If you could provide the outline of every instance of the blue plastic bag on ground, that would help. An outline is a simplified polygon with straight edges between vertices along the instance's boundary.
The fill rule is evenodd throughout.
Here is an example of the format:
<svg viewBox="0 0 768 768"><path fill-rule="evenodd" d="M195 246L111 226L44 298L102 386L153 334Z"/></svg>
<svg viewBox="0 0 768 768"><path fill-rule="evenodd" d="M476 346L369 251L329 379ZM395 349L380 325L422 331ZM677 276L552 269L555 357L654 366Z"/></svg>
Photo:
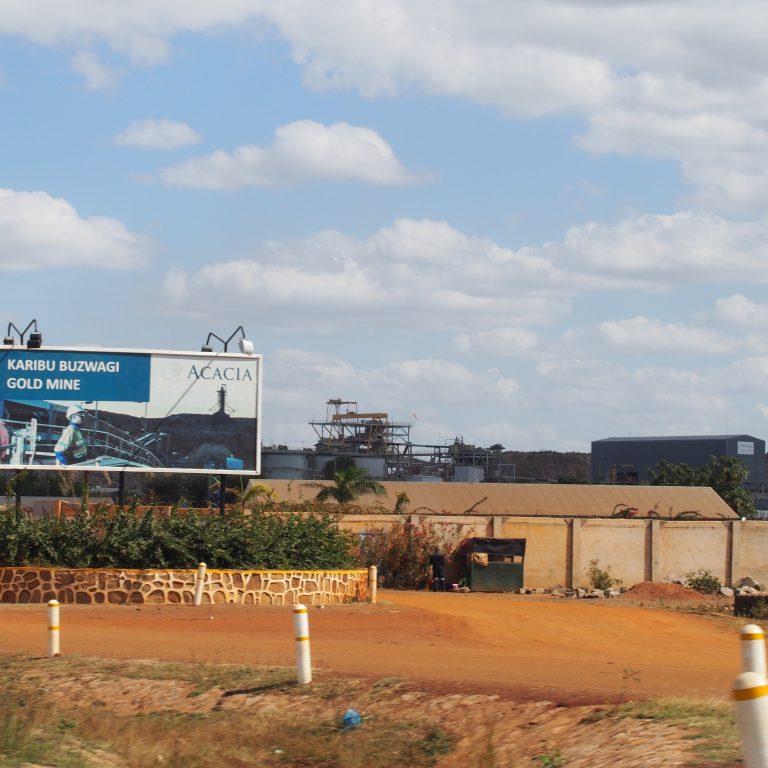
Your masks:
<svg viewBox="0 0 768 768"><path fill-rule="evenodd" d="M354 708L347 709L342 718L342 729L346 731L354 729L358 727L362 724L362 717Z"/></svg>

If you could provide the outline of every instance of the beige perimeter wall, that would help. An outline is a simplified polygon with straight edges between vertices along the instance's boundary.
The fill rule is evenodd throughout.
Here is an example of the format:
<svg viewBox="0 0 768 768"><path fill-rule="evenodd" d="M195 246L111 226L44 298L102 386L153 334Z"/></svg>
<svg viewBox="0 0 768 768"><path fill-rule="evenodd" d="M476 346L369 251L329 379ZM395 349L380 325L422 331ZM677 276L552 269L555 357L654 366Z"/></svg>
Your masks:
<svg viewBox="0 0 768 768"><path fill-rule="evenodd" d="M405 515L409 523L449 526L453 537L473 536L527 539L523 581L530 587L569 587L588 586L586 571L593 559L626 587L644 581L661 581L672 576L684 577L688 573L702 569L708 570L724 584L731 585L747 575L764 584L768 583L768 521L749 520L689 521L650 519L637 520L596 518L518 517L495 515L437 516ZM339 517L341 527L358 533L388 528L405 518L393 515L347 515Z"/></svg>

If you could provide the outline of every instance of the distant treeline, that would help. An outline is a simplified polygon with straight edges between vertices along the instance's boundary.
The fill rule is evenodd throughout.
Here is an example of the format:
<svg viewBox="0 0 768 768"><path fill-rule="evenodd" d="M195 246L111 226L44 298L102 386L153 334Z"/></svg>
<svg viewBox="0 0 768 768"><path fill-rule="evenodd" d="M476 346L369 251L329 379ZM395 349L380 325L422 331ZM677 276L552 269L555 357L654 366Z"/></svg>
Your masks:
<svg viewBox="0 0 768 768"><path fill-rule="evenodd" d="M522 481L559 482L589 482L591 469L591 453L570 452L562 453L554 451L503 451L504 464L513 464L515 468L515 478Z"/></svg>

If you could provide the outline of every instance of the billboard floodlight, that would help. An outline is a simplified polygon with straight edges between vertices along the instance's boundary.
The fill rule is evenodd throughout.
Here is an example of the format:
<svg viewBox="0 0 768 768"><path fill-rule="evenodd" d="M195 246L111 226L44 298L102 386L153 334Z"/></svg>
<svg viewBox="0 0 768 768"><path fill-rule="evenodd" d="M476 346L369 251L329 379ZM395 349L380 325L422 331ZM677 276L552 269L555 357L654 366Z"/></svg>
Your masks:
<svg viewBox="0 0 768 768"><path fill-rule="evenodd" d="M18 335L20 344L24 344L26 333L32 329L34 329L26 343L28 349L39 349L42 345L42 334L39 332L36 319L34 319L21 331L11 322L9 322L6 336L3 341L3 345L13 345L16 343L11 331L15 331Z"/></svg>
<svg viewBox="0 0 768 768"><path fill-rule="evenodd" d="M42 344L42 334L38 332L33 332L35 333L31 333L27 341L27 349L37 349L41 348Z"/></svg>
<svg viewBox="0 0 768 768"><path fill-rule="evenodd" d="M250 355L254 354L254 343L247 339L242 325L236 328L226 340L222 338L213 332L209 332L206 342L201 347L201 352L212 352L211 339L215 339L222 343L224 352L227 352L229 343L240 333L239 348L242 354Z"/></svg>

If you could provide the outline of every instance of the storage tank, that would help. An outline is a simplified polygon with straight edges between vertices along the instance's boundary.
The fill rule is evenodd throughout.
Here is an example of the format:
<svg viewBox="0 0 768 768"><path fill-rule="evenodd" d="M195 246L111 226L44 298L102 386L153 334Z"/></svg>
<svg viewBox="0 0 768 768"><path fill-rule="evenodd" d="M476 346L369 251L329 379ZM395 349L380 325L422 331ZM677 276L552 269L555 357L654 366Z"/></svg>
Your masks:
<svg viewBox="0 0 768 768"><path fill-rule="evenodd" d="M265 478L278 479L305 479L308 464L307 460L308 452L297 450L277 450L263 449L261 459L262 474Z"/></svg>
<svg viewBox="0 0 768 768"><path fill-rule="evenodd" d="M376 480L386 479L386 465L384 457L360 455L350 455L344 454L345 458L351 458L357 467L368 471L369 478ZM325 466L329 462L339 458L340 454L318 454L314 454L313 468L321 477Z"/></svg>
<svg viewBox="0 0 768 768"><path fill-rule="evenodd" d="M456 466L454 469L453 482L480 483L484 481L484 470L482 467L464 466Z"/></svg>

